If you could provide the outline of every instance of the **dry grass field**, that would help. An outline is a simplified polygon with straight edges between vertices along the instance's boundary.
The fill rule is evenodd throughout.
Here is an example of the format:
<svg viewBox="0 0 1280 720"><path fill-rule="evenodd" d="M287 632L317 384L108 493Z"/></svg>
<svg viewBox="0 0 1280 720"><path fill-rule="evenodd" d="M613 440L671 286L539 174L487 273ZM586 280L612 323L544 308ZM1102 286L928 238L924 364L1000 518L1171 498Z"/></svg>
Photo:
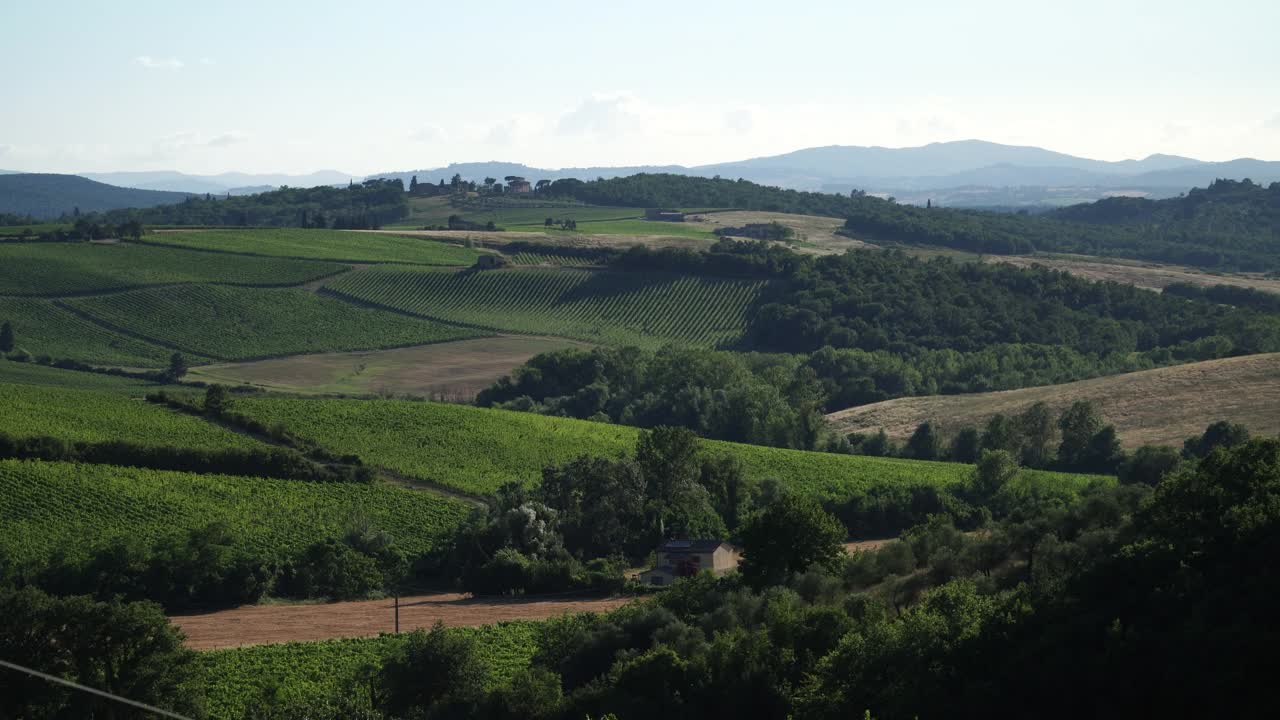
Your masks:
<svg viewBox="0 0 1280 720"><path fill-rule="evenodd" d="M1028 267L1035 264L1058 270L1062 270L1095 281L1111 281L1130 284L1140 287L1158 290L1174 283L1185 283L1203 286L1222 285L1249 287L1265 291L1280 293L1280 279L1268 279L1259 274L1242 273L1214 274L1187 267L1127 260L1063 256L985 256L986 262L1000 262L1021 267Z"/></svg>
<svg viewBox="0 0 1280 720"><path fill-rule="evenodd" d="M825 254L841 253L850 248L873 247L867 243L835 233L843 224L843 220L837 218L758 211L719 211L690 216L689 221L693 223L704 224L711 230L720 227L741 227L747 224L777 222L794 230L796 234L794 243L796 251Z"/></svg>
<svg viewBox="0 0 1280 720"><path fill-rule="evenodd" d="M199 650L299 641L315 641L339 638L369 637L394 631L394 600L385 599L318 604L253 605L199 614L170 616L169 620L185 634L187 647ZM612 597L596 598L577 596L544 598L474 598L468 595L450 593L399 598L401 632L430 627L438 620L450 627L471 627L513 620L542 620L568 613L609 611L627 603L631 598Z"/></svg>
<svg viewBox="0 0 1280 720"><path fill-rule="evenodd" d="M310 354L250 362L209 365L191 369L191 379L230 384L247 384L271 390L306 394L389 395L410 395L469 402L477 393L537 354L567 347L586 347L584 343L558 338L515 336L495 336L381 351Z"/></svg>
<svg viewBox="0 0 1280 720"><path fill-rule="evenodd" d="M1051 386L979 394L902 398L844 410L827 416L833 427L842 432L874 432L882 427L894 439L907 439L919 423L930 420L947 429L983 424L993 413L1018 413L1034 402L1044 401L1057 411L1080 399L1096 402L1105 418L1116 426L1123 446L1132 448L1149 443L1179 446L1186 437L1202 432L1209 423L1223 419L1247 425L1255 434L1280 435L1280 352L1203 362Z"/></svg>
<svg viewBox="0 0 1280 720"><path fill-rule="evenodd" d="M706 248L715 242L711 239L657 234L622 234L579 232L562 232L550 233L540 232L437 230L365 230L356 232L377 233L428 238L450 242L460 242L471 240L477 248L488 248L515 242L536 243L558 246L609 248L625 249L640 244L652 247L674 247L695 249Z"/></svg>

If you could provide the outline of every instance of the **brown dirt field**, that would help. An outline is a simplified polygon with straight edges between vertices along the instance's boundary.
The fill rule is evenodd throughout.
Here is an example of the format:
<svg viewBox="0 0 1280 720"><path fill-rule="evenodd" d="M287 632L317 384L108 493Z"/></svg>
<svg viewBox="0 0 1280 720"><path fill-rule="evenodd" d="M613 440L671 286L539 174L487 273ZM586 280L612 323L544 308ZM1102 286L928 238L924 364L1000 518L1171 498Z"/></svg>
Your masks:
<svg viewBox="0 0 1280 720"><path fill-rule="evenodd" d="M901 440L909 437L919 423L930 420L948 430L984 423L994 413L1016 414L1037 401L1047 402L1056 413L1078 399L1095 401L1105 419L1115 425L1123 445L1130 449L1147 443L1181 446L1183 439L1202 432L1212 422L1223 419L1247 425L1256 435L1280 435L1280 352L1202 362L1058 385L979 394L902 398L839 411L826 416L834 428L844 433L886 431L890 437Z"/></svg>
<svg viewBox="0 0 1280 720"><path fill-rule="evenodd" d="M843 225L843 221L837 218L757 211L723 211L690 216L690 222L706 223L709 230L718 227L741 227L749 223L762 223L777 222L796 231L795 248L798 252L810 252L822 254L836 254L852 248L875 247L867 243L846 236L838 235L834 232Z"/></svg>
<svg viewBox="0 0 1280 720"><path fill-rule="evenodd" d="M1224 285L1254 288L1260 290L1280 293L1280 280L1266 278L1258 274L1243 273L1225 274L1212 274L1188 267L1120 260L1103 260L1094 258L1057 256L986 256L986 262L998 262L1023 267L1028 267L1035 264L1058 270L1062 270L1094 281L1111 281L1129 284L1144 288L1159 290L1173 283L1187 283L1201 286Z"/></svg>
<svg viewBox="0 0 1280 720"><path fill-rule="evenodd" d="M467 401L536 354L571 347L590 347L584 343L557 338L518 336L495 336L389 350L301 355L250 362L209 365L191 369L190 376L195 379L234 384L246 384L273 390L312 394L377 394L408 395Z"/></svg>
<svg viewBox="0 0 1280 720"><path fill-rule="evenodd" d="M851 555L856 552L862 552L878 550L881 547L897 539L898 538L883 538L881 539L876 539L857 541L844 543L843 547L846 553Z"/></svg>
<svg viewBox="0 0 1280 720"><path fill-rule="evenodd" d="M186 634L186 646L197 651L249 645L373 636L394 631L393 599L322 604L246 606L208 613L170 616L169 620ZM449 626L462 627L483 625L512 620L541 620L568 613L608 611L624 605L632 599L623 597L530 599L516 598L476 598L461 594L436 594L400 598L400 626L402 631L431 627L438 620Z"/></svg>

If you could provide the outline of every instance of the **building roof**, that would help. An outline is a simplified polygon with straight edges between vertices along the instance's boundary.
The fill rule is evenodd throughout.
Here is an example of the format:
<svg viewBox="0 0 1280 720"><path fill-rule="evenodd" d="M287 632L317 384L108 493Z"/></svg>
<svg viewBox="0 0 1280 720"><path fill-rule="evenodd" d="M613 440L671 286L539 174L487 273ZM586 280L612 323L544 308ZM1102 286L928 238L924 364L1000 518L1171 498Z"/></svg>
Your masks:
<svg viewBox="0 0 1280 720"><path fill-rule="evenodd" d="M659 547L659 551L664 552L711 552L722 546L733 548L729 544L719 540L701 539L699 540L669 540L665 542Z"/></svg>

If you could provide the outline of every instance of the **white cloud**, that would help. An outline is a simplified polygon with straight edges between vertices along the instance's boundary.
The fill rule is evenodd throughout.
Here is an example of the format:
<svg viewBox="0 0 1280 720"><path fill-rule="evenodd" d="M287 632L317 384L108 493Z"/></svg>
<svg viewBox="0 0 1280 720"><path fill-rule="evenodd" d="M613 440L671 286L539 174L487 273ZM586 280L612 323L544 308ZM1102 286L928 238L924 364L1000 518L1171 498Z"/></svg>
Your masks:
<svg viewBox="0 0 1280 720"><path fill-rule="evenodd" d="M410 132L408 136L411 141L423 143L434 143L446 141L450 135L441 127L433 124L426 124Z"/></svg>
<svg viewBox="0 0 1280 720"><path fill-rule="evenodd" d="M215 64L215 62L212 58L208 57L202 57L199 61L200 64L204 66L211 66Z"/></svg>
<svg viewBox="0 0 1280 720"><path fill-rule="evenodd" d="M0 144L0 156L9 154L13 150L13 146L8 144Z"/></svg>
<svg viewBox="0 0 1280 720"><path fill-rule="evenodd" d="M596 94L585 100L576 108L561 116L556 127L558 133L564 135L591 135L612 137L639 129L643 122L644 110L632 96L626 93Z"/></svg>
<svg viewBox="0 0 1280 720"><path fill-rule="evenodd" d="M183 68L185 64L179 59L175 57L163 58L158 58L147 55L134 57L134 63L142 67L149 69L176 70Z"/></svg>
<svg viewBox="0 0 1280 720"><path fill-rule="evenodd" d="M1280 130L1280 113L1277 113L1264 123L1264 128L1270 130Z"/></svg>
<svg viewBox="0 0 1280 720"><path fill-rule="evenodd" d="M204 142L204 145L210 147L224 147L244 142L249 138L242 133L233 131L220 134L213 137Z"/></svg>

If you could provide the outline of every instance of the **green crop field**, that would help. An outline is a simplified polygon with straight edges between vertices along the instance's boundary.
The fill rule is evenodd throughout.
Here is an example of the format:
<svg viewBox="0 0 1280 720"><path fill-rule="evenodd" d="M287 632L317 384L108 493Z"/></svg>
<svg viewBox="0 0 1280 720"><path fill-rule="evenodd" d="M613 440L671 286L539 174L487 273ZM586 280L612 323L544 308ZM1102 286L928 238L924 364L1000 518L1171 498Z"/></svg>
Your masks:
<svg viewBox="0 0 1280 720"><path fill-rule="evenodd" d="M287 229L238 229L156 233L147 236L145 243L196 249L264 256L298 258L357 263L392 262L406 264L445 266L471 266L480 253L464 247L422 238L352 231Z"/></svg>
<svg viewBox="0 0 1280 720"><path fill-rule="evenodd" d="M164 365L172 353L170 350L105 329L55 305L53 301L33 298L0 298L0 322L10 321L14 329L16 349L24 350L34 356L46 356L56 359L72 359L97 365L139 367L155 367Z"/></svg>
<svg viewBox="0 0 1280 720"><path fill-rule="evenodd" d="M176 389L176 387L128 377L61 369L29 362L17 362L0 360L0 383L68 388L72 389L106 391L121 395L137 397L164 389Z"/></svg>
<svg viewBox="0 0 1280 720"><path fill-rule="evenodd" d="M74 442L97 442L124 440L146 445L211 449L234 448L266 448L262 443L191 416L129 396L110 392L15 384L0 384L0 431L19 437L51 436Z"/></svg>
<svg viewBox="0 0 1280 720"><path fill-rule="evenodd" d="M378 349L423 344L479 336L476 331L374 309L370 309L298 289L256 289L206 285L146 289L67 301L69 305L95 318L145 338L160 341L198 355L225 360L239 360L302 353Z"/></svg>
<svg viewBox="0 0 1280 720"><path fill-rule="evenodd" d="M388 531L407 552L427 552L442 534L454 528L470 509L466 504L431 493L382 484L329 483L195 474L86 464L9 460L0 462L0 553L20 561L40 559L61 548L76 556L100 541L126 536L146 541L216 522L225 522L242 546L267 555L295 553L315 542L343 535L354 513L363 513L377 528Z"/></svg>
<svg viewBox="0 0 1280 720"><path fill-rule="evenodd" d="M536 484L544 467L565 462L581 455L614 456L632 452L639 431L632 427L508 411L445 404L384 400L355 401L345 400L246 399L238 402L237 409L269 424L279 423L338 452L359 455L363 460L407 475L477 493L489 493L508 480ZM708 451L738 456L751 477L781 479L787 486L814 497L840 499L879 483L923 482L940 486L967 482L971 469L968 465L797 451L708 440ZM1028 471L1029 476L1081 487L1093 478L1089 476Z"/></svg>
<svg viewBox="0 0 1280 720"><path fill-rule="evenodd" d="M734 343L745 329L747 311L766 283L759 281L687 276L659 273L596 272L572 269L528 268L478 272L450 271L387 266L380 266L351 273L330 283L327 289L349 297L428 317L505 331L558 336L605 344L630 345L654 348L671 343L695 347L715 347Z"/></svg>
<svg viewBox="0 0 1280 720"><path fill-rule="evenodd" d="M207 709L212 720L240 720L249 705L270 689L280 701L287 703L330 696L340 692L367 667L379 668L385 658L403 643L406 636L388 635L376 637L252 646L201 653L200 658L207 691ZM473 628L450 628L447 632L476 638L480 658L488 668L490 685L496 685L507 680L518 670L528 667L536 648L539 623L527 621L515 621Z"/></svg>
<svg viewBox="0 0 1280 720"><path fill-rule="evenodd" d="M339 272L345 267L332 263L276 258L268 259L130 244L57 243L0 243L0 295L52 297L154 285L199 282L212 282L263 286L299 284Z"/></svg>

